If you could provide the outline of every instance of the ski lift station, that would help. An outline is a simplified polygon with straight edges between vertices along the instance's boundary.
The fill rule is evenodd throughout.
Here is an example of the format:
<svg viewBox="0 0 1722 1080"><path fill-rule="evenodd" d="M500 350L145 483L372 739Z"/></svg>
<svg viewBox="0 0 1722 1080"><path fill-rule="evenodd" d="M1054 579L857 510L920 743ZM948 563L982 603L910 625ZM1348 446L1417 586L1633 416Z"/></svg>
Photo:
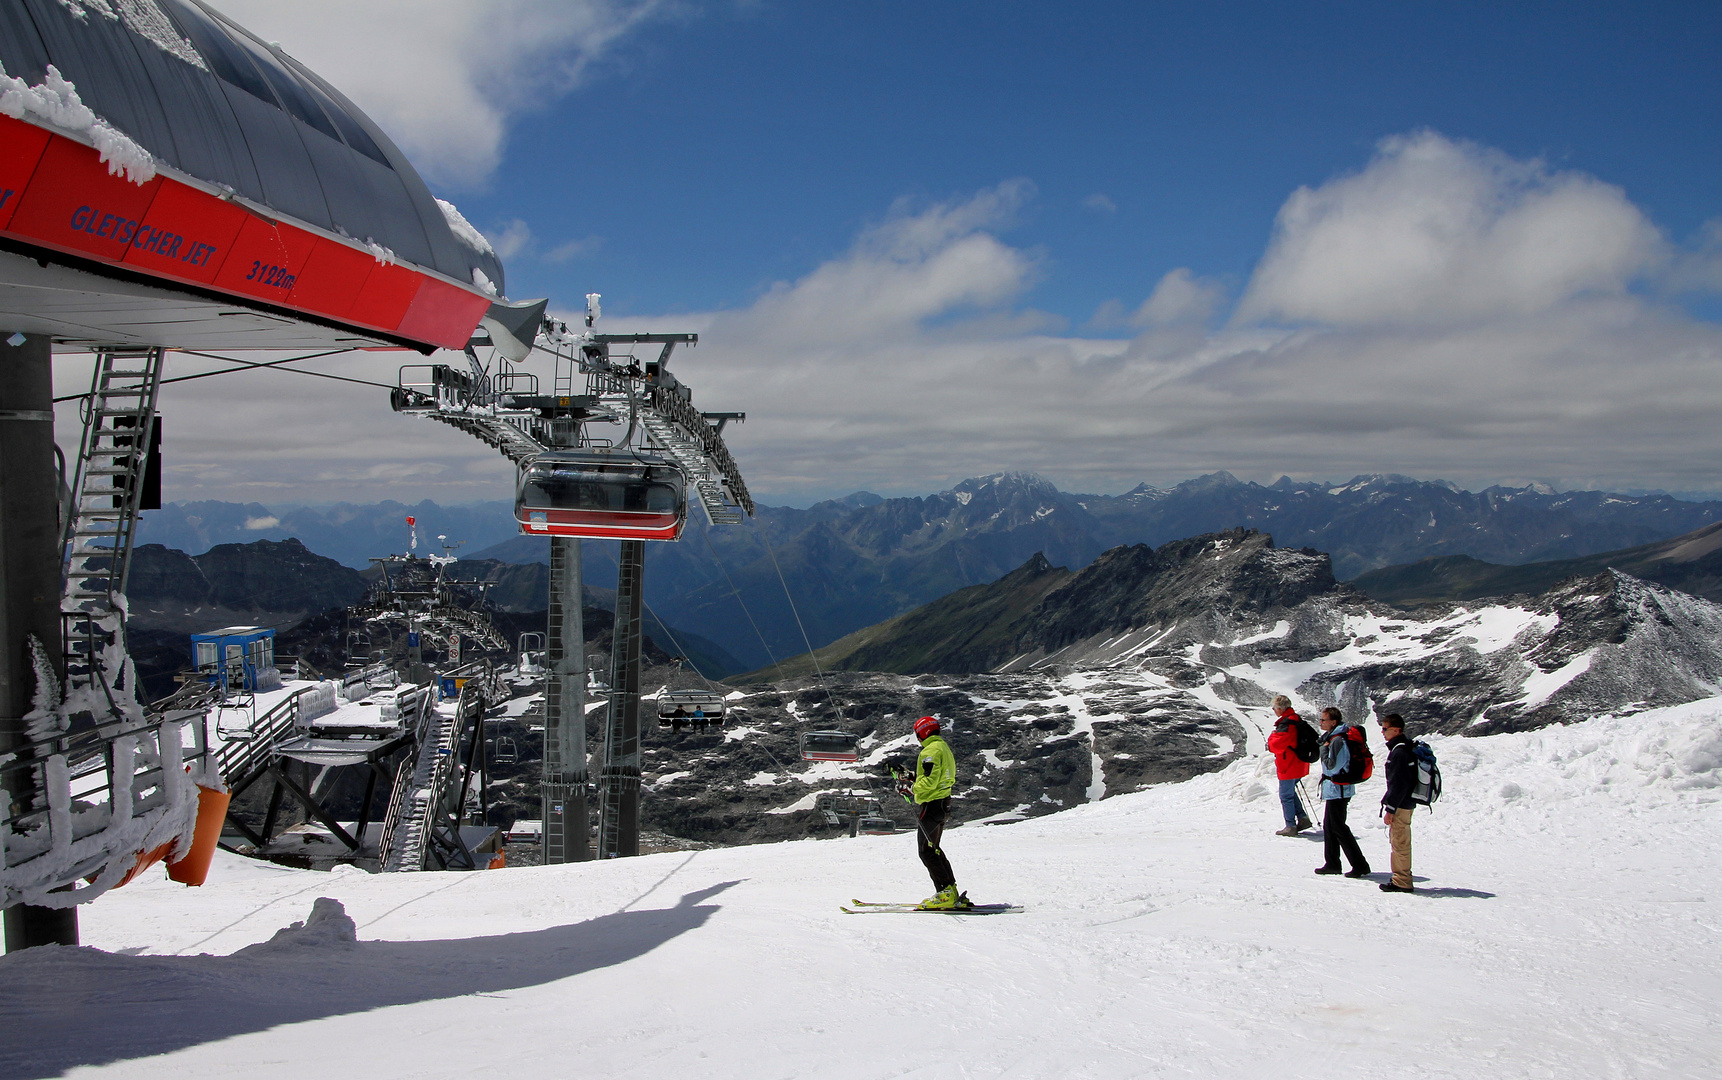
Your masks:
<svg viewBox="0 0 1722 1080"><path fill-rule="evenodd" d="M548 299L511 302L496 251L452 206L437 199L389 136L331 84L200 0L107 4L5 0L0 18L0 462L0 777L8 819L0 834L0 891L8 948L77 941L77 909L161 860L176 880L198 884L217 845L263 853L309 835L344 859L395 872L499 866L500 831L487 823L488 749L520 755L512 739L494 739L485 715L508 694L497 674L508 644L485 616L449 598L446 581L409 555L382 561L435 581L419 594L392 580L388 604L345 638L354 669L274 683L273 630L234 626L194 636L185 683L169 699L145 702L124 651L127 589L137 524L160 480L158 406L170 353L192 350L237 372L263 364L227 354L272 349L267 367L285 374L313 355L329 365L356 349L412 352L387 400L395 412L439 421L502 452L518 469L516 520L522 533L551 537L550 613L533 669L544 680L543 844L546 863L638 853L640 770L639 687L646 541L676 542L695 506L715 525L744 523L754 504L720 433L744 414L701 412L669 363L674 350L698 344L694 333L600 334L598 294L588 295L583 327L547 318ZM607 683L588 665L581 630L581 538L621 540L616 620ZM403 671L372 654L371 624L404 620L410 645ZM599 775L588 783L585 712L589 686L606 697ZM55 392L81 401L78 451L57 458ZM93 356L88 389L53 386L55 351ZM443 671L431 668L414 643L422 631L449 643ZM596 837L587 817L589 788L601 806ZM697 708L721 722L722 698Z"/></svg>
<svg viewBox="0 0 1722 1080"><path fill-rule="evenodd" d="M270 688L259 681L279 680L274 661L275 629L252 626L233 626L191 636L194 666L199 676L226 692L242 689L253 691Z"/></svg>

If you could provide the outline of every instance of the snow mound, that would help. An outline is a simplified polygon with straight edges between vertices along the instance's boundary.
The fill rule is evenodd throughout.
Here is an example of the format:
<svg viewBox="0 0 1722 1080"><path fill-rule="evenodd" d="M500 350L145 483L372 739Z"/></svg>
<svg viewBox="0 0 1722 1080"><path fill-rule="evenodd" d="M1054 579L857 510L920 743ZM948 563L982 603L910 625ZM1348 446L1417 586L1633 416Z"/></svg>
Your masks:
<svg viewBox="0 0 1722 1080"><path fill-rule="evenodd" d="M319 897L314 901L312 911L305 921L293 923L277 931L271 939L239 950L235 956L262 957L295 955L314 950L351 950L357 946L357 928L355 922L346 912L340 901L327 897Z"/></svg>

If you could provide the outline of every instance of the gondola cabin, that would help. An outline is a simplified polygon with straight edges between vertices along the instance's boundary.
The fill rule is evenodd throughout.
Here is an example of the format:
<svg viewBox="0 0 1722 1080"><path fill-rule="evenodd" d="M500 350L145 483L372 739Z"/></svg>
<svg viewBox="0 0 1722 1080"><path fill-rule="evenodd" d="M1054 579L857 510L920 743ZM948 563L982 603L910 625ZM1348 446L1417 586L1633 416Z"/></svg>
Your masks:
<svg viewBox="0 0 1722 1080"><path fill-rule="evenodd" d="M858 748L859 736L850 733L833 731L810 731L802 734L800 738L801 759L807 761L826 761L853 762L859 759Z"/></svg>
<svg viewBox="0 0 1722 1080"><path fill-rule="evenodd" d="M687 518L686 479L678 467L668 460L647 454L585 451L551 451L534 458L522 469L517 489L516 519L523 534L590 538L673 541L679 538Z"/></svg>
<svg viewBox="0 0 1722 1080"><path fill-rule="evenodd" d="M223 689L225 694L266 689L279 684L274 662L274 629L254 626L231 626L206 633L190 635L195 668L199 676Z"/></svg>

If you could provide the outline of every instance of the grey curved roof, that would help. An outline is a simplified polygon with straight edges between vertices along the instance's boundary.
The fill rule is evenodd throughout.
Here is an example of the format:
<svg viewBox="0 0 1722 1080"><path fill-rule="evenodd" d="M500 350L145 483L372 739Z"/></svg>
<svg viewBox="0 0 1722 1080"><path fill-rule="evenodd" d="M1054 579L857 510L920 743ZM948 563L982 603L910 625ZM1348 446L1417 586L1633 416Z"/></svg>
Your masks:
<svg viewBox="0 0 1722 1080"><path fill-rule="evenodd" d="M37 85L51 64L73 82L85 104L169 166L311 225L390 248L396 257L470 284L477 268L501 291L504 280L499 260L456 239L429 190L403 154L369 118L323 79L197 0L0 0L0 61L9 75Z"/></svg>

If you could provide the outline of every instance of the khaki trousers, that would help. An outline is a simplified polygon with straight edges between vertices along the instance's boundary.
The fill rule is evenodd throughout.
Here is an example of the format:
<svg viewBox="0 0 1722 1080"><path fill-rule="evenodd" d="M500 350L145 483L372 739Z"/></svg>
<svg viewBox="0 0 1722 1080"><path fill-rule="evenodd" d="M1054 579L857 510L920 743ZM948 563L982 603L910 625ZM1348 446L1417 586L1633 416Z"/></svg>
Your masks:
<svg viewBox="0 0 1722 1080"><path fill-rule="evenodd" d="M1412 865L1412 846L1411 823L1414 808L1401 808L1396 811L1389 825L1389 835L1391 850L1392 883L1402 888L1413 888Z"/></svg>

